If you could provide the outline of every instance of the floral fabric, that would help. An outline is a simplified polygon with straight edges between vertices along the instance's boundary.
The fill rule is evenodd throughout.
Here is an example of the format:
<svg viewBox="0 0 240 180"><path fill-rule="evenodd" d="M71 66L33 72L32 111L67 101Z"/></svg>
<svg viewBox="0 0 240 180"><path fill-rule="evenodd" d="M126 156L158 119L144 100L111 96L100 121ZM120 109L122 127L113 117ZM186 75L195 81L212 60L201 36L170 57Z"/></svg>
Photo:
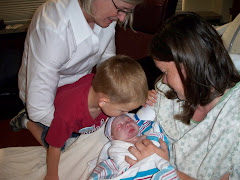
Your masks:
<svg viewBox="0 0 240 180"><path fill-rule="evenodd" d="M181 111L181 103L176 100L168 100L163 94L159 92L157 102L154 107L156 114L156 121L158 121L169 141L170 145L170 159L172 166L194 178L205 180L211 179L214 180L220 179L225 173L230 173L230 179L235 180L240 179L240 100L240 83L238 83L224 95L221 99L207 115L204 120L198 123L191 121L190 125L186 125L177 120L174 120L173 116ZM160 82L159 81L157 87L164 91L168 89L168 87Z"/></svg>

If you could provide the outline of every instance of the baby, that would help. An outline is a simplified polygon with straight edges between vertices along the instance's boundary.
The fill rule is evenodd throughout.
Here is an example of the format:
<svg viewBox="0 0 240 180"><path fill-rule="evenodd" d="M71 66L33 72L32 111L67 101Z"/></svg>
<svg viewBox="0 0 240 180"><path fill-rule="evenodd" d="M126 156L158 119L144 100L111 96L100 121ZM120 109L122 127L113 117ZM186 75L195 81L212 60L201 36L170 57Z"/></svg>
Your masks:
<svg viewBox="0 0 240 180"><path fill-rule="evenodd" d="M159 147L160 146L159 142L159 138L163 138L163 134L159 132L153 132L153 127L150 131L148 135L141 135L139 131L139 126L135 120L134 121L134 117L129 114L124 114L119 116L110 118L107 123L105 130L105 134L111 141L111 145L108 150L108 154L109 156L114 162L117 165L119 170L119 174L120 174L126 171L130 166L125 160L125 156L128 156L133 159L136 160L136 159L128 150L129 146L134 146L135 143L147 138L151 140L155 145Z"/></svg>
<svg viewBox="0 0 240 180"><path fill-rule="evenodd" d="M146 135L140 136L138 136L139 131L139 127L138 125L133 119L130 114L122 114L122 115L115 117L110 118L106 126L105 133L106 136L111 140L119 140L127 142L134 144L139 141L146 138Z"/></svg>
<svg viewBox="0 0 240 180"><path fill-rule="evenodd" d="M94 169L90 170L91 174L88 180L105 179L112 179L116 180L128 178L131 179L179 179L175 170L168 161L158 156L150 157L139 162L130 168L130 164L125 161L125 156L129 156L131 158L137 160L128 150L129 146L134 146L135 143L141 141L146 138L151 140L156 146L160 147L159 138L163 140L169 145L167 138L162 134L162 130L158 123L153 121L155 118L155 113L149 106L143 107L134 115L130 114L125 114L115 117L110 118L107 123L105 127L105 134L110 141L103 147L102 151L97 159L97 163ZM93 160L93 164L95 164L96 160Z"/></svg>

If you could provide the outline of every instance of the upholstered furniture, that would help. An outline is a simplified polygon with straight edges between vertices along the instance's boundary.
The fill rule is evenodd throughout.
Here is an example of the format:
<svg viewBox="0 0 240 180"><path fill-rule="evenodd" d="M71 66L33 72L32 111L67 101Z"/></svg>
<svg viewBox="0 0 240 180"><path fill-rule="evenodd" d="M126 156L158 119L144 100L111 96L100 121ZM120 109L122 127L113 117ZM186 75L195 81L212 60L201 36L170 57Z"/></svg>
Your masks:
<svg viewBox="0 0 240 180"><path fill-rule="evenodd" d="M134 33L129 27L125 30L121 27L116 27L116 40L117 54L125 54L130 56L136 59L139 59L148 55L148 47L154 33L162 26L164 21L168 18L175 14L175 12L178 0L146 0L146 2L137 6L134 12L134 20L133 27L135 31Z"/></svg>
<svg viewBox="0 0 240 180"><path fill-rule="evenodd" d="M117 54L125 54L135 59L140 63L144 70L147 76L149 89L154 89L154 83L156 79L161 73L156 67L152 59L149 55L149 45L151 41L153 34L157 32L157 30L161 28L165 20L175 14L175 12L178 0L145 0L147 1L143 4L138 5L135 9L134 16L134 20L133 27L135 32L128 27L125 31L122 27L116 27L116 50Z"/></svg>
<svg viewBox="0 0 240 180"><path fill-rule="evenodd" d="M240 13L239 13L232 22L226 24L222 26L216 28L216 29L221 36L224 43L225 48L227 49L235 65L239 72L240 72Z"/></svg>

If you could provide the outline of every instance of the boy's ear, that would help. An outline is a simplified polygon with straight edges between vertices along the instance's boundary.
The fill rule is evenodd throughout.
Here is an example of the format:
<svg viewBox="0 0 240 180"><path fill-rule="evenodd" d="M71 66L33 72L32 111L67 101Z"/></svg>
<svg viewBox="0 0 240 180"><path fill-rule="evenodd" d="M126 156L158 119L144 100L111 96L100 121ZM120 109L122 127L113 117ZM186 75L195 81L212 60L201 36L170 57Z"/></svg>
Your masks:
<svg viewBox="0 0 240 180"><path fill-rule="evenodd" d="M99 107L102 108L105 104L110 102L110 100L106 97L101 97L98 101Z"/></svg>

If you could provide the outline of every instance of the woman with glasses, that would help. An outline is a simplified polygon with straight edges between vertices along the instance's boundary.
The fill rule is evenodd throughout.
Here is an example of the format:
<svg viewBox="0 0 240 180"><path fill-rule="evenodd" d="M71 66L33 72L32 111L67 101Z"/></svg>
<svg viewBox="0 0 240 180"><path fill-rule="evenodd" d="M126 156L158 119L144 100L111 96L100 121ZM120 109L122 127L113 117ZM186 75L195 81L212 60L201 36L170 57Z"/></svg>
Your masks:
<svg viewBox="0 0 240 180"><path fill-rule="evenodd" d="M115 55L115 26L117 21L124 26L129 23L131 27L133 20L133 12L136 5L142 3L144 0L48 0L38 8L33 16L32 21L29 26L25 42L21 68L20 69L18 79L20 93L19 94L26 108L19 113L15 118L13 118L10 124L13 130L17 131L23 128L27 128L35 137L39 142L42 138L36 135L41 128L36 122L38 122L46 126L50 126L53 116L55 110L54 105L55 94L58 87L75 82L86 74L91 73L93 67L100 64L105 60Z"/></svg>

